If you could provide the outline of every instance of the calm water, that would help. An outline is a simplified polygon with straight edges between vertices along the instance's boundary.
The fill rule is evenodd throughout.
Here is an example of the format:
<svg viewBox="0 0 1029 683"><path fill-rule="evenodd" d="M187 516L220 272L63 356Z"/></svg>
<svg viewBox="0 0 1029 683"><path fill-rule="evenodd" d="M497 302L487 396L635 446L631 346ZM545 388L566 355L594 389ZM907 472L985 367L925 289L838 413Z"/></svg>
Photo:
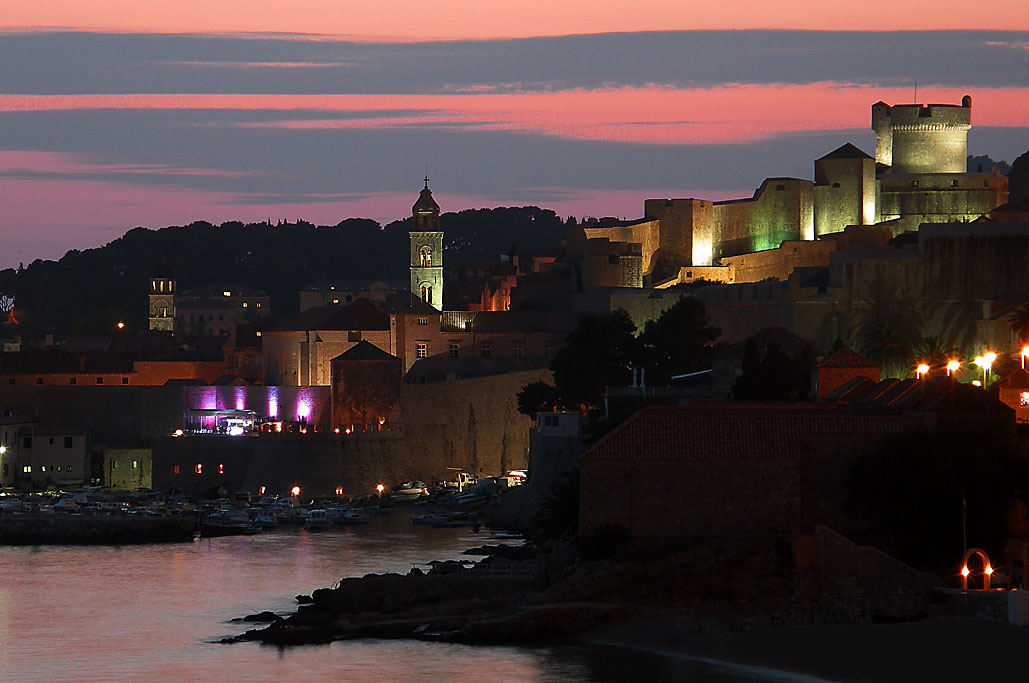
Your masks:
<svg viewBox="0 0 1029 683"><path fill-rule="evenodd" d="M573 648L539 650L399 641L351 641L282 650L254 643L223 645L212 641L247 630L250 625L228 623L232 618L267 609L281 613L296 609L294 595L330 585L340 578L387 571L405 572L429 560L459 558L460 551L488 540L465 529L436 529L410 526L404 514L377 517L369 526L315 534L296 529L257 536L204 539L191 544L127 547L76 547L0 548L0 670L3 680L30 681L114 680L287 681L507 681L726 680L727 672L708 670L693 663L620 650Z"/></svg>

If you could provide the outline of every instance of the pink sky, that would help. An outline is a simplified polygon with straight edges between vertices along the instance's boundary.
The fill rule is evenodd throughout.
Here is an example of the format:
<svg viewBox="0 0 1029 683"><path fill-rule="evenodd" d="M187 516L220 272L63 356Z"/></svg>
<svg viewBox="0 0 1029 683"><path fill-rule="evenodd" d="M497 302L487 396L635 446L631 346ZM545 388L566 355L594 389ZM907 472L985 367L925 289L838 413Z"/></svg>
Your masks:
<svg viewBox="0 0 1029 683"><path fill-rule="evenodd" d="M773 28L825 30L919 30L964 29L1029 30L1029 11L1024 0L934 0L931 4L890 0L863 0L829 3L820 0L791 0L782 3L765 0L634 0L556 0L510 3L475 0L283 0L47 0L4 0L0 28L58 27L85 30L174 33L229 32L271 32L417 40L544 36L591 33L677 30Z"/></svg>
<svg viewBox="0 0 1029 683"><path fill-rule="evenodd" d="M818 83L805 85L748 85L689 90L653 87L604 90L575 90L547 93L441 95L232 95L214 94L54 95L0 95L0 112L96 109L247 110L277 111L306 110L359 114L345 119L280 118L270 122L209 124L222 126L296 129L395 128L432 125L471 126L483 130L515 130L576 139L663 144L692 144L746 142L781 134L838 129L867 129L870 104L880 99L891 104L911 101L912 90ZM1029 89L974 89L973 126L1029 127ZM957 104L970 89L931 88L920 91L919 101ZM392 112L386 117L376 112Z"/></svg>

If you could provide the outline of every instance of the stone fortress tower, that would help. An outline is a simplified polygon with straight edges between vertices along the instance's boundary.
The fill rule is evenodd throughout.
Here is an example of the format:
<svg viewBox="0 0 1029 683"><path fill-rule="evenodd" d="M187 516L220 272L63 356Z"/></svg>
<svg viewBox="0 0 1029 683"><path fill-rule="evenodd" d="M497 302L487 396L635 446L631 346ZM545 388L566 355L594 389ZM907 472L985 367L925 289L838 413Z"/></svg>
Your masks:
<svg viewBox="0 0 1029 683"><path fill-rule="evenodd" d="M166 263L161 263L155 269L150 278L149 297L149 330L173 332L176 314L175 307L175 274L172 268Z"/></svg>
<svg viewBox="0 0 1029 683"><path fill-rule="evenodd" d="M413 220L413 230L409 233L410 241L410 292L442 312L443 304L443 234L440 228L440 207L433 198L426 177L425 186L412 208Z"/></svg>
<svg viewBox="0 0 1029 683"><path fill-rule="evenodd" d="M927 104L903 104L890 106L880 100L871 107L871 123L876 135L876 163L882 167L890 167L890 172L901 174L966 173L967 133L971 127L971 96L965 95L959 105Z"/></svg>

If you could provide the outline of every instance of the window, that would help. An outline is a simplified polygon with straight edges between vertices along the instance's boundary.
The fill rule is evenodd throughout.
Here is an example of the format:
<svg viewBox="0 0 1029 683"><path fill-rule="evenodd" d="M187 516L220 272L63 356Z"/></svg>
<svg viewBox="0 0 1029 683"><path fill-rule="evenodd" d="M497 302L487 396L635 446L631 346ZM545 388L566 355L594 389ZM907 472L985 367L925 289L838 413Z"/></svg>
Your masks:
<svg viewBox="0 0 1029 683"><path fill-rule="evenodd" d="M104 381L103 377L97 377L96 379L96 383L97 385L101 385L105 382Z"/></svg>
<svg viewBox="0 0 1029 683"><path fill-rule="evenodd" d="M196 474L202 474L202 465L201 463L197 463L194 468L195 475Z"/></svg>
<svg viewBox="0 0 1029 683"><path fill-rule="evenodd" d="M1024 391L1019 393L1019 403L1020 407L1029 407L1029 391Z"/></svg>
<svg viewBox="0 0 1029 683"><path fill-rule="evenodd" d="M427 351L427 346L428 346L426 342L416 342L416 358L426 358L428 354Z"/></svg>
<svg viewBox="0 0 1029 683"><path fill-rule="evenodd" d="M54 439L53 437L49 437L48 440L48 445L53 446L54 444Z"/></svg>
<svg viewBox="0 0 1029 683"><path fill-rule="evenodd" d="M912 180L911 183L911 187L918 187L919 185L919 181L917 180Z"/></svg>
<svg viewBox="0 0 1029 683"><path fill-rule="evenodd" d="M449 342L449 356L452 358L459 358L460 343L456 342Z"/></svg>
<svg viewBox="0 0 1029 683"><path fill-rule="evenodd" d="M420 253L420 257L421 267L432 267L432 252L431 248L427 247L423 247Z"/></svg>
<svg viewBox="0 0 1029 683"><path fill-rule="evenodd" d="M67 472L71 472L73 468L72 469L72 465L68 464L65 468Z"/></svg>
<svg viewBox="0 0 1029 683"><path fill-rule="evenodd" d="M15 378L11 377L9 378L8 379L8 383L9 385L13 385L17 382L15 382Z"/></svg>
<svg viewBox="0 0 1029 683"><path fill-rule="evenodd" d="M69 449L73 447L73 437L71 436L65 436L64 439L64 448L69 448Z"/></svg>
<svg viewBox="0 0 1029 683"><path fill-rule="evenodd" d="M423 326L428 324L428 319L424 317L419 317L417 320L417 324Z"/></svg>
<svg viewBox="0 0 1029 683"><path fill-rule="evenodd" d="M421 285L421 293L423 302L431 303L432 299L432 287L428 285Z"/></svg>
<svg viewBox="0 0 1029 683"><path fill-rule="evenodd" d="M124 385L128 385L129 383L129 378L127 377L122 377L122 384Z"/></svg>
<svg viewBox="0 0 1029 683"><path fill-rule="evenodd" d="M131 468L134 469L138 469L138 461L136 460L132 460L131 463Z"/></svg>
<svg viewBox="0 0 1029 683"><path fill-rule="evenodd" d="M77 378L75 377L71 377L69 380L69 384L72 385L76 385L77 383Z"/></svg>
<svg viewBox="0 0 1029 683"><path fill-rule="evenodd" d="M232 296L231 295L231 291L223 291L223 296L228 297Z"/></svg>
<svg viewBox="0 0 1029 683"><path fill-rule="evenodd" d="M223 314L219 314L219 322L223 322L224 320L224 316Z"/></svg>
<svg viewBox="0 0 1029 683"><path fill-rule="evenodd" d="M35 383L38 385L42 385L44 382L43 378L36 378Z"/></svg>
<svg viewBox="0 0 1029 683"><path fill-rule="evenodd" d="M262 306L262 302L256 302L256 308L261 308Z"/></svg>
<svg viewBox="0 0 1029 683"><path fill-rule="evenodd" d="M332 304L339 304L339 299L333 299L332 302Z"/></svg>
<svg viewBox="0 0 1029 683"><path fill-rule="evenodd" d="M839 189L840 187L840 183L836 182L837 183L832 183L831 187L834 189Z"/></svg>
<svg viewBox="0 0 1029 683"><path fill-rule="evenodd" d="M111 470L115 470L119 469L119 462L116 460L112 460L111 463Z"/></svg>
<svg viewBox="0 0 1029 683"><path fill-rule="evenodd" d="M23 473L30 473L33 471L32 470L31 466L27 466L29 465L23 467Z"/></svg>
<svg viewBox="0 0 1029 683"><path fill-rule="evenodd" d="M46 466L40 466L40 472L45 473L46 471Z"/></svg>
<svg viewBox="0 0 1029 683"><path fill-rule="evenodd" d="M180 474L180 466L176 464L177 465L172 465L172 475L176 475Z"/></svg>
<svg viewBox="0 0 1029 683"><path fill-rule="evenodd" d="M242 302L242 308L247 308L248 306L248 302Z"/></svg>
<svg viewBox="0 0 1029 683"><path fill-rule="evenodd" d="M957 187L958 185L958 181L956 180L951 180L950 182L950 186L953 187Z"/></svg>
<svg viewBox="0 0 1029 683"><path fill-rule="evenodd" d="M218 474L220 475L224 474L224 464L218 464L217 471Z"/></svg>
<svg viewBox="0 0 1029 683"><path fill-rule="evenodd" d="M492 346L491 342L482 342L480 348L480 357L483 359L490 359L491 357Z"/></svg>
<svg viewBox="0 0 1029 683"><path fill-rule="evenodd" d="M776 191L785 191L786 187L785 185L777 185L776 187Z"/></svg>
<svg viewBox="0 0 1029 683"><path fill-rule="evenodd" d="M63 466L59 465L55 467L58 472L62 471L62 467Z"/></svg>
<svg viewBox="0 0 1029 683"><path fill-rule="evenodd" d="M23 438L22 445L24 449L32 449L32 436L27 436Z"/></svg>
<svg viewBox="0 0 1029 683"><path fill-rule="evenodd" d="M549 359L554 356L556 351L556 346L551 343L546 345L545 350L546 355Z"/></svg>

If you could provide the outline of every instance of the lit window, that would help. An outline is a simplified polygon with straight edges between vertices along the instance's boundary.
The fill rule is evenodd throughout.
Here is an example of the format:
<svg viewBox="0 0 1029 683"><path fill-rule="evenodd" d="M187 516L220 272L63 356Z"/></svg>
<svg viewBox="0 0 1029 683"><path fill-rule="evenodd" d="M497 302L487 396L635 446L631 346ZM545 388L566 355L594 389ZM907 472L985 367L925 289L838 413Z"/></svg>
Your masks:
<svg viewBox="0 0 1029 683"><path fill-rule="evenodd" d="M58 465L56 468L58 472L62 471L62 466Z"/></svg>
<svg viewBox="0 0 1029 683"><path fill-rule="evenodd" d="M1022 407L1029 407L1029 391L1020 392L1019 399L1019 405Z"/></svg>
<svg viewBox="0 0 1029 683"><path fill-rule="evenodd" d="M231 295L231 291L223 291L223 295L226 297L230 297Z"/></svg>
<svg viewBox="0 0 1029 683"><path fill-rule="evenodd" d="M202 474L202 465L201 463L197 463L194 468L194 470L195 474Z"/></svg>
<svg viewBox="0 0 1029 683"><path fill-rule="evenodd" d="M428 323L428 319L423 317L421 317L417 319L417 324L420 325L427 325Z"/></svg>
<svg viewBox="0 0 1029 683"><path fill-rule="evenodd" d="M134 469L138 469L138 461L136 460L132 460L131 463L131 468Z"/></svg>
<svg viewBox="0 0 1029 683"><path fill-rule="evenodd" d="M31 466L24 466L23 469L23 473L31 473L32 469Z"/></svg>
<svg viewBox="0 0 1029 683"><path fill-rule="evenodd" d="M417 342L416 345L416 358L426 358L428 354L427 353L427 343L423 342Z"/></svg>
<svg viewBox="0 0 1029 683"><path fill-rule="evenodd" d="M332 302L332 304L339 304L339 299L333 299Z"/></svg>
<svg viewBox="0 0 1029 683"><path fill-rule="evenodd" d="M69 472L71 472L73 468L72 469L72 465L67 465L66 467L66 471Z"/></svg>
<svg viewBox="0 0 1029 683"><path fill-rule="evenodd" d="M111 466L112 470L120 469L119 468L119 463L116 459L111 461Z"/></svg>
<svg viewBox="0 0 1029 683"><path fill-rule="evenodd" d="M262 332L261 331L257 331L256 333L256 337L260 337L262 336Z"/></svg>
<svg viewBox="0 0 1029 683"><path fill-rule="evenodd" d="M451 358L458 358L459 356L460 344L457 342L449 342L449 354Z"/></svg>
<svg viewBox="0 0 1029 683"><path fill-rule="evenodd" d="M256 302L256 306L257 308L261 308L262 306L262 302Z"/></svg>
<svg viewBox="0 0 1029 683"><path fill-rule="evenodd" d="M45 473L46 471L46 466L40 466L40 472Z"/></svg>
<svg viewBox="0 0 1029 683"><path fill-rule="evenodd" d="M225 474L224 473L224 466L223 464L219 464L217 468L217 471L219 475Z"/></svg>
<svg viewBox="0 0 1029 683"><path fill-rule="evenodd" d="M180 466L178 465L173 465L172 468L172 475L176 475L180 474Z"/></svg>
<svg viewBox="0 0 1029 683"><path fill-rule="evenodd" d="M248 306L248 302L243 302L242 305L243 308L247 308Z"/></svg>

